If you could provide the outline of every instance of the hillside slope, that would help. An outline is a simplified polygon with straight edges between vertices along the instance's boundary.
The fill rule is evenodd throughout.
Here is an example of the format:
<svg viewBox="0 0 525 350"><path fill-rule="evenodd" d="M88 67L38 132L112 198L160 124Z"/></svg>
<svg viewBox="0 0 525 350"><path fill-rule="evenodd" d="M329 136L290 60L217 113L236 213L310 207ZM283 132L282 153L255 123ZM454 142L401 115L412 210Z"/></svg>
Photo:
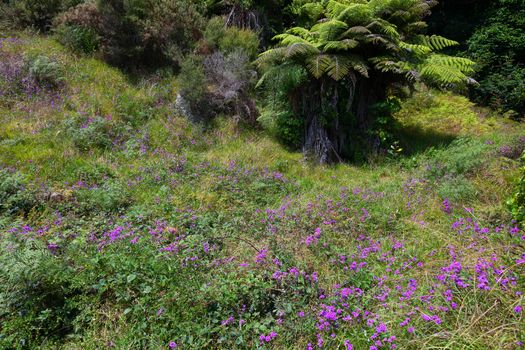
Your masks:
<svg viewBox="0 0 525 350"><path fill-rule="evenodd" d="M466 98L435 91L421 91L405 102L397 116L397 135L405 149L400 155L378 158L365 164L324 167L312 164L300 154L288 151L263 131L245 128L221 117L208 126L193 125L178 115L174 105L177 83L167 72L137 80L92 58L72 56L50 38L17 34L17 38L1 39L0 164L0 349L164 349L177 347L184 349L348 349L352 343L354 349L515 349L524 341L524 232L514 225L505 207L519 168L518 158L525 146L525 126L476 109ZM24 64L40 60L56 76L56 85L28 84ZM33 68L42 75L49 70Z"/></svg>

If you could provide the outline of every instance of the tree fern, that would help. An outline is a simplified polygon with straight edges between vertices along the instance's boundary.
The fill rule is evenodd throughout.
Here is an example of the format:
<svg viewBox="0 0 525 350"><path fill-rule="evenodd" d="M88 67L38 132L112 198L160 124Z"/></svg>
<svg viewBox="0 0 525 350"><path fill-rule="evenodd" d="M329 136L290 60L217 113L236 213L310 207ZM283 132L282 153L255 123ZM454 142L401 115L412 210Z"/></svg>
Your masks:
<svg viewBox="0 0 525 350"><path fill-rule="evenodd" d="M440 50L458 44L456 42L437 35L427 36L420 33L427 26L423 20L434 2L427 0L327 0L315 1L295 0L303 5L300 9L316 22L308 26L293 28L274 38L279 41L278 48L269 50L260 56L258 62L262 64L271 61L281 64L293 64L303 67L308 73L311 79L304 82L303 86L307 94L311 95L307 103L304 99L292 103L295 105L303 103L307 104L302 110L306 110L316 103L320 105L329 104L329 108L320 107L321 110L338 111L337 102L341 94L347 94L348 105L344 107L345 111L353 110L362 124L366 123L368 106L375 99L386 98L386 93L391 87L408 86L420 81L443 86L465 84L469 82L468 74L472 72L473 62L467 59L438 54ZM304 138L309 140L308 145L316 151L330 149L337 141L323 139L324 145L312 146L320 136L310 135ZM334 94L333 98L329 98L316 92L322 87ZM359 96L366 96L357 101L352 97L358 88ZM316 120L316 116L309 115L304 117ZM326 153L319 158L326 159ZM313 125L320 125L317 120ZM332 131L332 135L340 131ZM326 135L331 133L320 133Z"/></svg>

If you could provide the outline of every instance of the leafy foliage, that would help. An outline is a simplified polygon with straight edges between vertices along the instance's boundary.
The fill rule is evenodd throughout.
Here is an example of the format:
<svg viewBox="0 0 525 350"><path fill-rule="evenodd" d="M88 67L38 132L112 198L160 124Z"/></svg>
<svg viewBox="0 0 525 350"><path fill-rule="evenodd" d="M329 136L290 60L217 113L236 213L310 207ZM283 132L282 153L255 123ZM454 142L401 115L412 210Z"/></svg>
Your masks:
<svg viewBox="0 0 525 350"><path fill-rule="evenodd" d="M56 34L59 42L73 51L88 54L92 54L97 51L100 45L100 37L93 29L85 27L80 26L68 25L64 25L56 29Z"/></svg>
<svg viewBox="0 0 525 350"><path fill-rule="evenodd" d="M273 65L292 64L300 66L307 70L311 77L303 86L303 94L309 95L319 88L322 94L314 98L318 106L307 106L305 102L295 101L291 104L297 107L294 113L306 119L307 131L304 140L306 149L314 152L323 161L333 161L343 151L344 143L340 141L348 131L338 127L340 123L336 118L352 118L348 114L354 114L359 128L366 129L369 125L368 108L376 102L386 99L388 91L401 85L411 85L420 80L444 87L460 86L470 82L467 74L472 73L474 62L464 58L450 57L436 52L459 43L439 36L427 36L420 34L425 22L421 21L431 8L431 3L417 0L406 0L397 2L379 1L358 3L338 1L302 2L298 11L303 13L315 23L304 27L295 27L275 37L279 42L279 47L268 50L259 56L258 63L262 68ZM313 115L319 108L329 122L317 121ZM289 90L289 98L296 96ZM327 95L323 97L323 91L328 91ZM316 126L325 122L326 126Z"/></svg>
<svg viewBox="0 0 525 350"><path fill-rule="evenodd" d="M524 152L521 159L522 163L521 172L521 176L518 180L515 191L512 198L507 203L511 211L513 216L518 222L523 223L525 222L525 166L522 164L525 164L525 152Z"/></svg>
<svg viewBox="0 0 525 350"><path fill-rule="evenodd" d="M370 165L342 164L327 168L306 162L300 154L286 150L260 130L238 128L230 118L216 118L212 129L195 126L174 113L173 99L179 86L169 73L136 81L97 59L64 51L52 38L22 34L24 41L2 40L3 49L16 49L15 63L27 53L57 57L66 78L64 90L55 90L63 102L14 96L10 105L0 104L0 184L0 348L5 349L247 349L305 349L322 344L324 349L390 347L406 349L437 348L507 349L522 341L524 281L521 277L523 232L502 207L502 200L511 196L511 181L517 170L516 153L523 145L523 125L491 116L479 118L466 98L431 90L415 100L403 101L397 118L410 120L415 129L428 128L427 142L435 149L397 155L396 161L379 157ZM263 91L276 112L291 110L290 100L281 98L311 78L306 67L291 63L272 67L264 79L280 78L280 90ZM216 50L196 57L204 82L212 71L229 89L239 68L248 62ZM381 119L395 108L395 99L374 105L371 111L383 127ZM304 131L304 121L283 116L286 135ZM471 136L451 143L440 138L439 132ZM25 196L32 199L26 210L18 210ZM334 85L324 85L326 96L333 97ZM93 140L103 141L86 150L81 146ZM334 117L333 110L326 109L325 116ZM376 136L387 136L387 127ZM191 90L191 79L183 86Z"/></svg>
<svg viewBox="0 0 525 350"><path fill-rule="evenodd" d="M525 12L521 1L498 1L490 7L485 24L474 32L468 43L468 53L480 63L476 73L480 84L479 88L473 91L475 98L479 101L512 113L517 117L525 116L525 89L523 82L525 71L523 57L525 57L525 24L523 20Z"/></svg>
<svg viewBox="0 0 525 350"><path fill-rule="evenodd" d="M523 86L525 47L525 24L523 20L525 16L523 2L519 0L475 1L460 0L451 2L442 2L430 18L430 23L432 30L461 42L461 46L456 50L450 51L454 53L461 52L477 62L475 78L480 85L472 85L470 89L471 96L477 102L507 112L511 117L518 118L525 114L524 100L525 90Z"/></svg>
<svg viewBox="0 0 525 350"><path fill-rule="evenodd" d="M18 28L31 27L41 31L46 32L50 30L53 20L60 12L81 2L83 0L8 0L0 3L0 20L5 26Z"/></svg>
<svg viewBox="0 0 525 350"><path fill-rule="evenodd" d="M27 213L35 206L37 201L35 193L33 190L27 187L27 182L22 174L5 169L0 168L0 214L4 213L11 214L20 214Z"/></svg>

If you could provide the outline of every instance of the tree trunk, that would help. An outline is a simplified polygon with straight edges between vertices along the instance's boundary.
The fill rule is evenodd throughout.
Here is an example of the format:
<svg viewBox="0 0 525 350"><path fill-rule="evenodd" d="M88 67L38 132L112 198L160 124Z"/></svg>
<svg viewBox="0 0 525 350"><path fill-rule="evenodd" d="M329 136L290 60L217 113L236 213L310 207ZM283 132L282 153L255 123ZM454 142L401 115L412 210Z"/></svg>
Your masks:
<svg viewBox="0 0 525 350"><path fill-rule="evenodd" d="M314 155L322 165L342 160L339 154L341 146L339 142L339 116L337 112L338 98L338 93L336 83L330 80L322 80L314 84L310 85L302 95L303 116L305 116L305 130L303 146L303 152Z"/></svg>

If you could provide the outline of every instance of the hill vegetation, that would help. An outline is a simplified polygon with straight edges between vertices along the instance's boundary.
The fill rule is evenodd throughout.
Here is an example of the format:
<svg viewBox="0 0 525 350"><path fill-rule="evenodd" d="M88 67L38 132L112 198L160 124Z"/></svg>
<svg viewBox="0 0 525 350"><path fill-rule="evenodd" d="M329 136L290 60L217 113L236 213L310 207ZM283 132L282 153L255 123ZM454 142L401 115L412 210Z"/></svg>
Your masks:
<svg viewBox="0 0 525 350"><path fill-rule="evenodd" d="M452 40L423 31L424 21L433 4L427 1L211 1L165 0L109 1L0 1L3 29L0 40L0 344L0 349L370 349L519 349L525 341L524 295L525 127L518 115L474 103L481 101L495 107L483 94L484 79L473 85L471 78L482 76L469 52L456 56ZM460 48L466 47L464 39L454 38ZM314 129L326 142L309 134ZM359 108L367 109L359 120Z"/></svg>

